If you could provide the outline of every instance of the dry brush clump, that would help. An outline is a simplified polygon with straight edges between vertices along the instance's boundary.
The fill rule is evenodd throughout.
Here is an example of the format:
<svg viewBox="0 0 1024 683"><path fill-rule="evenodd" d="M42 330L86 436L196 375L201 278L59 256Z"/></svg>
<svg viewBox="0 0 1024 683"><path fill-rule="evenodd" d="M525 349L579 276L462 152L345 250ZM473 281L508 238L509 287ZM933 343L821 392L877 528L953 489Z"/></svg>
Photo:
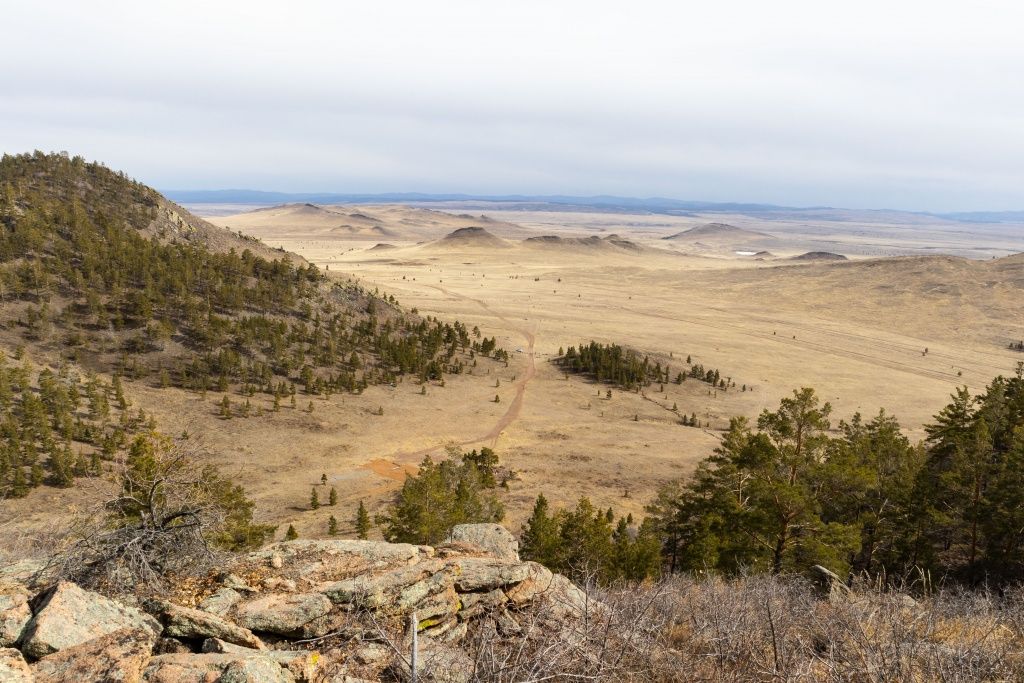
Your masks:
<svg viewBox="0 0 1024 683"><path fill-rule="evenodd" d="M1019 680L1024 674L1024 621L1024 596L1018 590L1000 595L983 590L941 592L915 600L904 593L889 591L868 591L822 597L818 588L799 576L783 577L760 575L727 580L674 579L659 588L664 596L656 604L660 619L671 623L664 635L664 668L659 673L661 680L754 681L782 680L887 682L892 681L990 681Z"/></svg>
<svg viewBox="0 0 1024 683"><path fill-rule="evenodd" d="M138 435L115 468L116 494L73 522L68 532L54 542L59 545L38 577L40 583L68 580L109 593L140 592L165 588L168 579L203 574L227 558L226 552L259 546L274 528L253 522L254 506L241 486L211 465L198 464L204 459L202 444L184 438L175 440L155 432Z"/></svg>
<svg viewBox="0 0 1024 683"><path fill-rule="evenodd" d="M480 620L460 645L471 663L461 681L655 681L666 683L701 681L855 681L864 683L1001 681L1024 680L1024 592L944 591L916 599L897 591L866 591L828 598L812 583L798 576L757 575L731 579L670 578L660 582L588 591L592 600L567 612L564 607L534 609L517 615L514 624L498 618ZM427 671L423 680L449 680L450 670Z"/></svg>

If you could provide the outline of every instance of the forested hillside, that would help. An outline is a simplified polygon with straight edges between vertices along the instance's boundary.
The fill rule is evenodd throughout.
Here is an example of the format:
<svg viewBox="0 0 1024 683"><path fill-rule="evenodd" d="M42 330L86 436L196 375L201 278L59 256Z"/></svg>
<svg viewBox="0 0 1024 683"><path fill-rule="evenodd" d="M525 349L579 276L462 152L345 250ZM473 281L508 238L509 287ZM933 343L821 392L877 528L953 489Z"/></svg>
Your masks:
<svg viewBox="0 0 1024 683"><path fill-rule="evenodd" d="M152 386L230 392L246 397L264 393L275 403L300 391L313 395L360 391L371 384L390 383L405 373L426 381L462 371L476 353L504 358L504 351L458 322L444 323L403 312L393 298L383 298L350 282L334 280L300 258L209 224L165 200L155 191L101 165L65 155L34 153L0 159L0 349L18 358L44 359L51 369L38 373L26 367L1 371L0 399L7 413L0 442L0 493L20 495L27 485L48 482L66 486L73 474L96 470L78 462L125 440L111 431L111 422L131 424L119 378L146 381ZM108 400L116 392L121 413L111 414L94 405ZM91 392L88 412L82 405L84 388Z"/></svg>

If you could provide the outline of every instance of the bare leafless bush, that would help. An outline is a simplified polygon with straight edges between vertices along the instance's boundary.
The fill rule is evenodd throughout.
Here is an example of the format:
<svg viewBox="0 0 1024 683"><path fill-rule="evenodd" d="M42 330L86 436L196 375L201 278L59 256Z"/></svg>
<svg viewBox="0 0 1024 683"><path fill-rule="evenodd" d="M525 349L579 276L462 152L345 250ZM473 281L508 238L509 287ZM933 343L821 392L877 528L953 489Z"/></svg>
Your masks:
<svg viewBox="0 0 1024 683"><path fill-rule="evenodd" d="M55 553L40 576L41 582L65 579L109 592L138 591L143 588L159 589L170 576L198 575L209 571L223 558L222 549L245 546L248 539L257 544L269 528L251 524L252 505L245 497L242 489L221 475L213 466L200 466L202 445L186 439L174 440L158 434L147 434L136 439L129 451L117 464L114 475L118 488L116 494L73 522L64 548Z"/></svg>

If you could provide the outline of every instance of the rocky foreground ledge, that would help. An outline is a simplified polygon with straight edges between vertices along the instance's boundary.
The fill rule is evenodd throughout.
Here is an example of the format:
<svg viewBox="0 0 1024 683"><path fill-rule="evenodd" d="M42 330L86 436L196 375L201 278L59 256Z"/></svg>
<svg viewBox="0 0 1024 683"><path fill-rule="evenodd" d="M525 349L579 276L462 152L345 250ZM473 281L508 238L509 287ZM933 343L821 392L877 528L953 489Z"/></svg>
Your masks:
<svg viewBox="0 0 1024 683"><path fill-rule="evenodd" d="M514 537L500 525L456 526L447 544L436 547L349 540L299 540L275 544L235 560L218 576L178 584L164 597L112 599L65 581L36 592L29 589L32 569L25 564L0 568L0 681L45 683L98 681L178 683L260 683L402 681L410 678L411 620L415 615L418 647L417 670L429 671L434 680L463 681L471 678L473 663L465 648L476 627L484 623L497 632L510 633L570 619L593 609L586 594L566 579L533 562L520 561Z"/></svg>

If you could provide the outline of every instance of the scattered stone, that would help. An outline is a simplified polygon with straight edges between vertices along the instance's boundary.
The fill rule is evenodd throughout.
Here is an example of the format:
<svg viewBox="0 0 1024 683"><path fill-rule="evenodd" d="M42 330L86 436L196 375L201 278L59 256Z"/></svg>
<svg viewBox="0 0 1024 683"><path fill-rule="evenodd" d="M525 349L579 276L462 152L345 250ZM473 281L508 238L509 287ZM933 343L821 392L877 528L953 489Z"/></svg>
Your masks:
<svg viewBox="0 0 1024 683"><path fill-rule="evenodd" d="M19 592L0 595L0 647L9 647L15 645L19 640L22 633L32 616L27 595Z"/></svg>
<svg viewBox="0 0 1024 683"><path fill-rule="evenodd" d="M365 665L379 665L387 661L393 656L394 652L385 645L378 643L364 643L359 646L352 655L356 662Z"/></svg>
<svg viewBox="0 0 1024 683"><path fill-rule="evenodd" d="M280 554L276 553L273 553L270 558L270 566L273 568L278 569L282 568L283 564L283 560Z"/></svg>
<svg viewBox="0 0 1024 683"><path fill-rule="evenodd" d="M19 650L11 648L0 648L0 681L7 683L33 683L33 677L29 667Z"/></svg>
<svg viewBox="0 0 1024 683"><path fill-rule="evenodd" d="M221 584L224 589L232 589L236 591L249 593L255 590L246 583L243 579L232 573L226 573L221 580Z"/></svg>
<svg viewBox="0 0 1024 683"><path fill-rule="evenodd" d="M277 577L269 577L263 581L263 588L269 590L288 592L293 592L297 589L297 585L294 580Z"/></svg>
<svg viewBox="0 0 1024 683"><path fill-rule="evenodd" d="M84 590L73 583L63 581L37 598L36 613L25 628L22 638L22 651L30 658L37 659L62 649L78 645L125 628L145 628L155 636L160 634L161 628L157 621L140 610L116 602L96 593Z"/></svg>
<svg viewBox="0 0 1024 683"><path fill-rule="evenodd" d="M450 533L448 539L449 543L458 543L471 546L489 554L496 558L518 562L520 560L519 553L519 544L516 538L503 526L499 524L461 524L455 526Z"/></svg>
<svg viewBox="0 0 1024 683"><path fill-rule="evenodd" d="M336 581L340 578L373 571L390 569L415 564L434 556L434 548L400 543L394 544L380 541L299 539L274 544L248 555L249 561L270 562L273 555L278 554L288 566L290 575L314 582Z"/></svg>
<svg viewBox="0 0 1024 683"><path fill-rule="evenodd" d="M244 647L259 650L265 649L264 643L248 629L225 620L217 616L201 610L183 607L161 600L153 600L146 603L147 609L157 617L164 626L163 635L180 638L215 638Z"/></svg>
<svg viewBox="0 0 1024 683"><path fill-rule="evenodd" d="M285 636L313 637L324 634L304 629L313 622L329 614L334 606L326 596L319 593L304 593L302 594L271 594L240 604L235 610L235 622L253 631L272 633Z"/></svg>
<svg viewBox="0 0 1024 683"><path fill-rule="evenodd" d="M40 659L32 667L35 683L81 683L87 681L108 681L122 683L135 683L141 680L143 669L150 658L154 639L152 632L144 628L125 628L78 645L66 648Z"/></svg>

